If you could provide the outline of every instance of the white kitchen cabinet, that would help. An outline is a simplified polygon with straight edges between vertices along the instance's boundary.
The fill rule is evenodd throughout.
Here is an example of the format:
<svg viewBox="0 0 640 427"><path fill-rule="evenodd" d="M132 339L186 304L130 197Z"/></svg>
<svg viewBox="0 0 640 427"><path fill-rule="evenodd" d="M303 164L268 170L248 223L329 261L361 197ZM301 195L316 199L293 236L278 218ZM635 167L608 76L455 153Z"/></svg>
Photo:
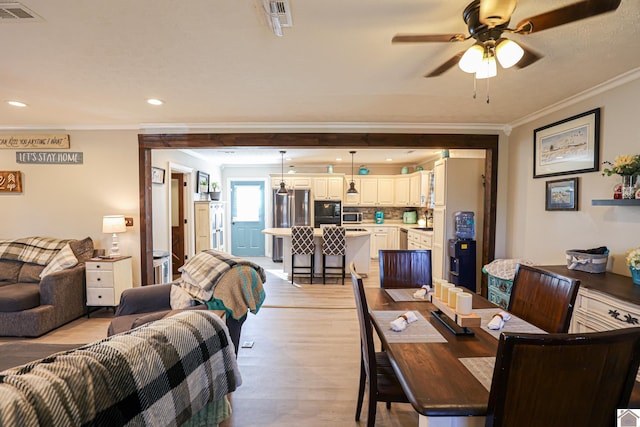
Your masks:
<svg viewBox="0 0 640 427"><path fill-rule="evenodd" d="M395 181L393 177L389 177L387 178L378 178L377 193L377 205L384 206L394 206L394 181Z"/></svg>
<svg viewBox="0 0 640 427"><path fill-rule="evenodd" d="M378 251L382 249L398 249L398 228L395 226L378 226L374 227L366 227L371 233L371 259L378 259Z"/></svg>
<svg viewBox="0 0 640 427"><path fill-rule="evenodd" d="M408 206L414 206L412 207L423 206L421 203L422 185L422 173L418 172L411 175L409 181L409 202Z"/></svg>
<svg viewBox="0 0 640 427"><path fill-rule="evenodd" d="M360 205L367 206L376 206L378 202L378 178L360 178L360 188L356 187L360 194Z"/></svg>
<svg viewBox="0 0 640 427"><path fill-rule="evenodd" d="M398 228L396 227L390 227L388 228L387 237L387 245L386 249L399 249L399 237Z"/></svg>
<svg viewBox="0 0 640 427"><path fill-rule="evenodd" d="M432 250L433 232L431 231L413 230L409 229L407 235L408 245L408 249L421 250Z"/></svg>
<svg viewBox="0 0 640 427"><path fill-rule="evenodd" d="M445 158L436 162L434 166L434 197L435 205L433 209L432 273L434 278L440 278L449 280L449 266L448 239L455 239L455 213L461 211L472 211L475 215L474 219L476 230L481 230L483 222L484 189L482 183L482 175L484 171L484 159L462 158ZM480 288L482 260L482 251L477 251L476 259L477 279L476 287ZM482 235L476 232L476 247L482 248Z"/></svg>
<svg viewBox="0 0 640 427"><path fill-rule="evenodd" d="M401 175L403 176L396 177L394 183L394 206L416 206L411 204L411 180L413 179L406 175Z"/></svg>
<svg viewBox="0 0 640 427"><path fill-rule="evenodd" d="M335 177L319 177L313 178L313 196L315 200L342 200L344 191L344 176Z"/></svg>
<svg viewBox="0 0 640 427"><path fill-rule="evenodd" d="M195 247L195 252L197 253L203 250L210 249L214 249L220 251L224 251L224 222L223 218L224 212L224 203L213 201L196 201L194 208Z"/></svg>
<svg viewBox="0 0 640 427"><path fill-rule="evenodd" d="M107 306L114 307L119 305L122 292L126 289L132 288L132 260L130 256L126 256L117 258L103 259L98 261L90 260L85 262L86 276L86 282L87 306Z"/></svg>
<svg viewBox="0 0 640 427"><path fill-rule="evenodd" d="M312 177L306 176L297 176L292 174L288 174L284 176L284 181L287 189L311 189L312 185ZM271 175L271 184L272 188L279 188L282 177L280 176Z"/></svg>

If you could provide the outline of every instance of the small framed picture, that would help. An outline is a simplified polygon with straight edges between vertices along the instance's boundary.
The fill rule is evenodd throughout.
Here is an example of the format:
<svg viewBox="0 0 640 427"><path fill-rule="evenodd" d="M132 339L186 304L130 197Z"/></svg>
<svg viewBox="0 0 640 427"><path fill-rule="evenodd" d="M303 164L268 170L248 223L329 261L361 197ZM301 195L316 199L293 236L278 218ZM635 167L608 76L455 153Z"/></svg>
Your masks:
<svg viewBox="0 0 640 427"><path fill-rule="evenodd" d="M198 193L207 193L209 190L209 174L198 170L197 175L197 183Z"/></svg>
<svg viewBox="0 0 640 427"><path fill-rule="evenodd" d="M151 179L152 183L159 184L164 184L165 182L165 170L161 168L156 167L152 167L151 174Z"/></svg>
<svg viewBox="0 0 640 427"><path fill-rule="evenodd" d="M545 211L578 211L578 178L569 178L567 179L548 181L546 183L546 196Z"/></svg>

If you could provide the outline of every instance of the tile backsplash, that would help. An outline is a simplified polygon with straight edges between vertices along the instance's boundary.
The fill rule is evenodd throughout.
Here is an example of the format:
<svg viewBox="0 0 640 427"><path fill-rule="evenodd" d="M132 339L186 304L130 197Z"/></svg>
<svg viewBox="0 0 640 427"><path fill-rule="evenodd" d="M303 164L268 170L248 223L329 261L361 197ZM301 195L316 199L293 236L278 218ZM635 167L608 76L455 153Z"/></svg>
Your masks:
<svg viewBox="0 0 640 427"><path fill-rule="evenodd" d="M375 212L380 211L384 212L384 219L390 221L402 221L404 212L410 210L415 210L418 214L418 218L424 218L429 209L417 207L419 208L383 207L344 207L343 212L355 211L363 213L363 222L371 222L375 221Z"/></svg>

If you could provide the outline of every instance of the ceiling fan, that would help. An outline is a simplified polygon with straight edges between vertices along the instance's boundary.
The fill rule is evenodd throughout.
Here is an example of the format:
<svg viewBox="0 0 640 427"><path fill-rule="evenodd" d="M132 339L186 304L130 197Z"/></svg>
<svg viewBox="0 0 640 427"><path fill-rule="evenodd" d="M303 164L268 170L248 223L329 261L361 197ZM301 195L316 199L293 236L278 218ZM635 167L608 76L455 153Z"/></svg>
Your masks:
<svg viewBox="0 0 640 427"><path fill-rule="evenodd" d="M463 10L463 20L467 24L469 35L461 34L398 34L392 38L392 43L437 42L460 42L472 38L476 41L470 48L460 52L423 77L436 77L458 64L463 71L474 74L477 79L493 77L497 72L496 57L504 69L515 65L519 68L523 68L537 61L543 56L504 37L502 33L530 34L587 18L615 10L619 7L621 0L588 0L575 3L521 20L514 28L508 28L517 0L474 0Z"/></svg>

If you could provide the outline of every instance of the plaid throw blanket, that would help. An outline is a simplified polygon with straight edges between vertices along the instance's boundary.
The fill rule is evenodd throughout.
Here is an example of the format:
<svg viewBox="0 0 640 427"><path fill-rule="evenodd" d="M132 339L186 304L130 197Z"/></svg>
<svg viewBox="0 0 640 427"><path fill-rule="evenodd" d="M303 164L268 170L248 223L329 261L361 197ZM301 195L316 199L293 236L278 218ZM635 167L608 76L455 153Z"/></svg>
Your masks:
<svg viewBox="0 0 640 427"><path fill-rule="evenodd" d="M14 260L42 265L47 265L51 260L70 240L65 240L50 238L34 237L9 240L0 240L0 259L5 259Z"/></svg>
<svg viewBox="0 0 640 427"><path fill-rule="evenodd" d="M209 301L213 294L213 289L216 285L224 273L228 271L234 266L243 265L249 266L255 270L263 283L266 279L266 275L263 268L253 262L221 252L213 250L206 250L200 252L193 257L189 262L179 269L182 275L179 281L181 287L183 288L196 299L202 302Z"/></svg>
<svg viewBox="0 0 640 427"><path fill-rule="evenodd" d="M186 311L170 317L80 348L55 354L45 359L0 372L0 426L27 426L180 426L210 402L218 401L241 385L241 380L231 342L226 328L218 316L208 311Z"/></svg>

